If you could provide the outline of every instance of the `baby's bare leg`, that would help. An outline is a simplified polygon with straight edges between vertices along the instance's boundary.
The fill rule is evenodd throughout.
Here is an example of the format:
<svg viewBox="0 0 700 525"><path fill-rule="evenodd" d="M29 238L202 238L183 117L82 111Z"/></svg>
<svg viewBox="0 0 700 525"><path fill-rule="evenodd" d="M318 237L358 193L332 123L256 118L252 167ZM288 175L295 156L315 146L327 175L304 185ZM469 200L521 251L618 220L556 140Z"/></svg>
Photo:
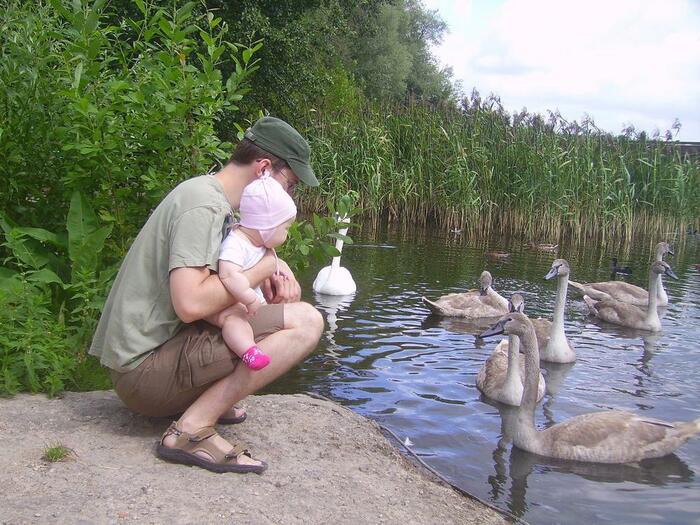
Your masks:
<svg viewBox="0 0 700 525"><path fill-rule="evenodd" d="M242 305L237 304L204 319L206 321L222 329L222 335L226 344L230 350L240 357L252 346L255 344L253 331L247 319L247 313Z"/></svg>

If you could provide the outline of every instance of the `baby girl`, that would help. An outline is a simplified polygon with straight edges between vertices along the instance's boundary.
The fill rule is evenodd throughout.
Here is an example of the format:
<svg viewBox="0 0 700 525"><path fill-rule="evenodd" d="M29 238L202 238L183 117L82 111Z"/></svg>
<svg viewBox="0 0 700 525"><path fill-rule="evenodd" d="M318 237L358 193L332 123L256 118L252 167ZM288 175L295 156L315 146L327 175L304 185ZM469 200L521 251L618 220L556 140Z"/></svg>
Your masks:
<svg viewBox="0 0 700 525"><path fill-rule="evenodd" d="M265 301L260 288L252 289L248 280L243 271L252 267L260 261L269 249L274 253L274 248L283 244L287 238L288 230L296 217L297 209L291 197L278 182L267 173L244 188L239 206L240 220L232 229L223 241L220 249L218 273L220 279L229 292L245 308L228 308L231 313L221 320L221 314L215 314L206 320L215 324L221 324L223 338L228 347L251 369L259 370L269 365L270 357L262 352L255 343L253 330L248 321Z"/></svg>

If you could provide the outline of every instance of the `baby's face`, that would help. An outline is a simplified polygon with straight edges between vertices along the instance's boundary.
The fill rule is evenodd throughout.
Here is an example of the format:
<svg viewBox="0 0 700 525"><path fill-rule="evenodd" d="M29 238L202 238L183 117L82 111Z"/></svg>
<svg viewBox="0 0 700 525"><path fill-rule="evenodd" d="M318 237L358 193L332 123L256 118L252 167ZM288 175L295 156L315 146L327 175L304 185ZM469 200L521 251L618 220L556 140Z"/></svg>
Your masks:
<svg viewBox="0 0 700 525"><path fill-rule="evenodd" d="M290 226L294 222L295 218L293 218L277 227L271 238L264 245L269 248L275 248L283 244L286 240L288 235L288 231Z"/></svg>

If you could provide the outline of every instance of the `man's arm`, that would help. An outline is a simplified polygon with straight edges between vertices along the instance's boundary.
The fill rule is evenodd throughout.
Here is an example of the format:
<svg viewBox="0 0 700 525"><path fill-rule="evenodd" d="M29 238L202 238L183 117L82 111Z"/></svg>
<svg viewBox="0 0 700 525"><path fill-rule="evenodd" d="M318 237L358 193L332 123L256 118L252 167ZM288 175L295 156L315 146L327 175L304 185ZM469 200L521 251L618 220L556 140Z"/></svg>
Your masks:
<svg viewBox="0 0 700 525"><path fill-rule="evenodd" d="M171 299L176 313L183 322L190 323L218 312L237 302L226 289L218 276L205 267L181 267L171 270L169 277ZM251 286L257 286L271 276L275 270L275 260L273 254L267 254L253 267L242 272L248 280Z"/></svg>

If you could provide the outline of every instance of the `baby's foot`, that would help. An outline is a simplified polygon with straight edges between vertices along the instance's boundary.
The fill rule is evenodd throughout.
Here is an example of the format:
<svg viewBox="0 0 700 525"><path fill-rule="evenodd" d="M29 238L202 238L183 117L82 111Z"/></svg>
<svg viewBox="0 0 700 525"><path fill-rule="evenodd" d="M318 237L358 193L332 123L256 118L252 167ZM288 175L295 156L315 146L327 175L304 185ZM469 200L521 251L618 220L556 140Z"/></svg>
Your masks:
<svg viewBox="0 0 700 525"><path fill-rule="evenodd" d="M267 366L270 362L270 357L262 352L256 345L252 345L241 357L242 361L252 370L259 370Z"/></svg>

